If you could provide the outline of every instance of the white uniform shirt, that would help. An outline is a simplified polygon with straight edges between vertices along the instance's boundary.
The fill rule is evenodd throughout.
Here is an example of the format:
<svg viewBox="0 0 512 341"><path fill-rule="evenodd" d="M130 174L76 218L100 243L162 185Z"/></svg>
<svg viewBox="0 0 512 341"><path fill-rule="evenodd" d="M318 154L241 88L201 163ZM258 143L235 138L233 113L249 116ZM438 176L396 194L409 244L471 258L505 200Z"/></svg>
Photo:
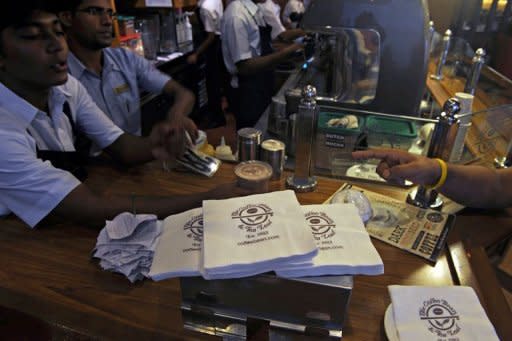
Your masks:
<svg viewBox="0 0 512 341"><path fill-rule="evenodd" d="M297 24L291 22L290 17L291 13L303 13L305 12L305 8L303 2L299 0L288 0L288 1L283 11L282 18L284 24L286 25L290 25L294 28L296 28Z"/></svg>
<svg viewBox="0 0 512 341"><path fill-rule="evenodd" d="M220 35L221 28L220 28L224 10L223 5L221 0L200 0L199 3L200 13L201 19L204 25L206 32L215 33L216 35Z"/></svg>
<svg viewBox="0 0 512 341"><path fill-rule="evenodd" d="M280 19L280 6L271 0L267 0L266 2L258 4L263 14L264 19L272 28L271 35L271 39L274 40L280 34L286 30L282 23Z"/></svg>
<svg viewBox="0 0 512 341"><path fill-rule="evenodd" d="M261 52L260 41L259 26L266 26L262 13L258 6L250 0L234 0L227 7L224 13L221 25L222 47L224 61L228 72L232 75L231 86L238 88L237 68L236 63L240 61L260 56Z"/></svg>
<svg viewBox="0 0 512 341"><path fill-rule="evenodd" d="M63 103L68 102L76 128L84 133L99 146L103 148L109 146L123 133L94 103L83 86L74 77L70 76L65 84L51 89L49 96L49 116L39 110L0 83L0 214L14 213L32 228L56 207L81 182L69 172L53 167L51 163L37 158L37 150L74 151L72 128L67 117L63 112Z"/></svg>
<svg viewBox="0 0 512 341"><path fill-rule="evenodd" d="M69 52L68 61L69 73L81 82L101 110L119 127L124 131L131 134L141 136L141 130L140 91L144 90L154 94L160 94L171 77L158 70L151 62L129 50L122 48L104 48L103 53L103 68L100 76L88 70L85 66L73 53Z"/></svg>

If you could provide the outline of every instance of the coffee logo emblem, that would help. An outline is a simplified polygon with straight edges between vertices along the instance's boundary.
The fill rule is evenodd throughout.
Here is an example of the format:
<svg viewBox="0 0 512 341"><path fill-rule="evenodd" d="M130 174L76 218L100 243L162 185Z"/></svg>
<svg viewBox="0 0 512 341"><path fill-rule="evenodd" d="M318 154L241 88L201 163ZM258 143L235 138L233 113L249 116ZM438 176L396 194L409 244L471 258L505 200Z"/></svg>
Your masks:
<svg viewBox="0 0 512 341"><path fill-rule="evenodd" d="M186 234L187 237L193 239L193 241L197 242L201 242L203 238L203 214L192 217L184 226L184 230Z"/></svg>
<svg viewBox="0 0 512 341"><path fill-rule="evenodd" d="M428 330L439 337L451 337L459 333L461 329L457 322L460 318L455 309L454 310L446 300L442 299L432 298L423 302L423 307L420 308L419 313L420 319L425 321L427 326Z"/></svg>
<svg viewBox="0 0 512 341"><path fill-rule="evenodd" d="M249 232L253 232L257 230L262 230L268 227L272 223L270 219L274 214L271 208L264 204L258 204L256 205L250 204L239 209L231 214L232 219L237 219L242 223L237 226L241 229L245 229Z"/></svg>
<svg viewBox="0 0 512 341"><path fill-rule="evenodd" d="M309 212L305 214L305 216L307 221L312 231L313 235L316 240L323 239L328 239L334 236L335 232L334 230L336 226L333 219L332 219L326 214L322 212Z"/></svg>

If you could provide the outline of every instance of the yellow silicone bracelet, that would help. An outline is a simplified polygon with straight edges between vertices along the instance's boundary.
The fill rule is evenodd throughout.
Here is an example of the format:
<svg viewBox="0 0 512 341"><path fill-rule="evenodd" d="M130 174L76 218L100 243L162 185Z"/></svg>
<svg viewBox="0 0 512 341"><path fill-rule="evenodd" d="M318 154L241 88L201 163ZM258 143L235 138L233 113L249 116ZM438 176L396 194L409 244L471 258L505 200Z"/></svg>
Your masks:
<svg viewBox="0 0 512 341"><path fill-rule="evenodd" d="M446 181L448 172L447 165L445 161L439 158L434 159L439 163L441 170L441 174L436 184L435 184L431 186L426 186L430 189L434 189L435 190L443 186Z"/></svg>

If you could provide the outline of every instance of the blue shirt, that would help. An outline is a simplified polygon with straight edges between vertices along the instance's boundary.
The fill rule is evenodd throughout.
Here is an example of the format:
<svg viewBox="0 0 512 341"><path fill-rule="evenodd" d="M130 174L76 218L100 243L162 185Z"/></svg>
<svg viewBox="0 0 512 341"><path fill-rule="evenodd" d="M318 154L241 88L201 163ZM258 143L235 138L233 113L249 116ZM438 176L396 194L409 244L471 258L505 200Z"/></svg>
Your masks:
<svg viewBox="0 0 512 341"><path fill-rule="evenodd" d="M72 128L67 117L63 112L63 106L66 101L71 109L71 116L78 130L82 131L95 143L102 148L109 146L123 133L94 103L83 86L70 75L68 81L63 85L51 89L48 100L49 114L42 112L0 83L0 215L12 212L32 227L52 211L81 182L69 172L53 167L51 162L37 158L37 150L74 151Z"/></svg>
<svg viewBox="0 0 512 341"><path fill-rule="evenodd" d="M89 70L70 52L68 58L68 65L70 74L77 78L87 90L100 109L108 115L114 123L124 131L131 134L141 136L140 90L155 94L161 93L165 85L171 78L157 69L147 60L124 48L104 48L103 53L103 70L100 76Z"/></svg>

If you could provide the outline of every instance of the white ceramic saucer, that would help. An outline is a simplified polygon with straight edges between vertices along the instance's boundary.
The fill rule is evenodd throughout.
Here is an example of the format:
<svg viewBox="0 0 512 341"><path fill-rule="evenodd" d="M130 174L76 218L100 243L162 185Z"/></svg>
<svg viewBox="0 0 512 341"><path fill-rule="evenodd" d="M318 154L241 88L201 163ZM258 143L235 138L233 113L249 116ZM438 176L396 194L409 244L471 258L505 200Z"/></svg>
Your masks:
<svg viewBox="0 0 512 341"><path fill-rule="evenodd" d="M385 333L389 341L399 341L398 332L396 328L396 327L393 314L392 303L391 305L390 303L385 312L384 319L384 327Z"/></svg>

